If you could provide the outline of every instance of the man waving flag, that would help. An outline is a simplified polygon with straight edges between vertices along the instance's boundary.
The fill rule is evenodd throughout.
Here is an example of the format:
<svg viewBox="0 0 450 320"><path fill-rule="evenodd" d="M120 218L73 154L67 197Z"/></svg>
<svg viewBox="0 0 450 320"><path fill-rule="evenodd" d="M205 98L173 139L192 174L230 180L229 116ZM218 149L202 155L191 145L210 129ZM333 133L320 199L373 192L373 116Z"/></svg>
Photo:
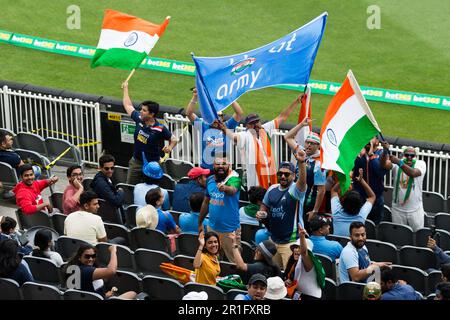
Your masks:
<svg viewBox="0 0 450 320"><path fill-rule="evenodd" d="M348 190L351 180L349 175L354 165L354 161L361 150L371 139L381 131L369 107L351 70L350 69L343 84L332 100L325 115L322 126L320 138L321 142L321 147L320 160L322 164L322 168L332 170L336 173L340 182L342 192L344 193Z"/></svg>
<svg viewBox="0 0 450 320"><path fill-rule="evenodd" d="M221 111L241 96L244 92L282 84L307 84L322 37L325 27L327 16L326 12L307 24L278 40L257 49L239 54L223 57L193 57L196 68L196 83L201 113L206 122L211 123L217 118L217 112Z"/></svg>
<svg viewBox="0 0 450 320"><path fill-rule="evenodd" d="M121 12L108 9L105 13L100 37L96 51L91 61L91 67L94 68L98 66L108 66L128 70L138 68L141 63L150 52L165 30L169 22L170 17L167 17L163 23L159 25L153 23Z"/></svg>

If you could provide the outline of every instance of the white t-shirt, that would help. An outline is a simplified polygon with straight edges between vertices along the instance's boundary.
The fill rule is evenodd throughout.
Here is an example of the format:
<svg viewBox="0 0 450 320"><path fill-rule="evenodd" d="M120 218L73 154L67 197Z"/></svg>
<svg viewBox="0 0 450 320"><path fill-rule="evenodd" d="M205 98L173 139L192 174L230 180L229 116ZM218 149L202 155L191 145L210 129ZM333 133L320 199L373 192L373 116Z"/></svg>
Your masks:
<svg viewBox="0 0 450 320"><path fill-rule="evenodd" d="M254 137L251 132L246 130L241 132L236 133L239 137L238 139L237 148L240 149L243 163L247 171L247 188L250 188L252 186L258 186L262 184L258 180L258 176L256 171L257 157L256 148ZM266 132L269 137L273 129L278 129L278 120L272 120L262 125L262 127ZM267 156L264 151L263 151L265 163L266 170L264 171L267 173L266 177L268 177L270 172L269 169ZM260 138L256 140L261 150L265 150L264 149ZM272 152L273 161L276 161ZM276 162L274 167L277 167Z"/></svg>
<svg viewBox="0 0 450 320"><path fill-rule="evenodd" d="M84 211L76 211L67 216L64 223L64 234L67 236L78 239L83 240L90 243L95 246L98 242L97 238L98 239L106 237L106 233L104 225L102 220L100 216Z"/></svg>
<svg viewBox="0 0 450 320"><path fill-rule="evenodd" d="M295 269L295 273L294 277L297 281L297 290L304 294L317 298L321 298L322 294L322 289L318 286L316 278L316 271L313 265L312 269L307 273L302 262L302 256L300 256Z"/></svg>
<svg viewBox="0 0 450 320"><path fill-rule="evenodd" d="M401 212L408 213L415 212L423 208L422 196L423 188L423 183L424 177L426 173L426 163L422 160L417 160L414 169L418 169L421 173L421 176L415 177L412 185L410 194L408 200L402 205L407 189L407 182L409 177L403 171L400 175L400 181L398 197L398 203L392 201L392 207ZM397 181L397 177L399 166L394 164L392 171L393 171L394 182L393 183L395 189Z"/></svg>
<svg viewBox="0 0 450 320"><path fill-rule="evenodd" d="M51 260L52 260L59 268L64 262L60 254L57 252L51 251L49 250L44 252L44 255Z"/></svg>

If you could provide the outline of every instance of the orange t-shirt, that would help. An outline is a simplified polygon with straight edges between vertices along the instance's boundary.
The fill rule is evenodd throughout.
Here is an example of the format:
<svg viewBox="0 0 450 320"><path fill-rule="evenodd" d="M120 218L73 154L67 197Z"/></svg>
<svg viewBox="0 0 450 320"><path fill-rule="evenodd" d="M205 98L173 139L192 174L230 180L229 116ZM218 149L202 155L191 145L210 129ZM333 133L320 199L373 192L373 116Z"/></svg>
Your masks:
<svg viewBox="0 0 450 320"><path fill-rule="evenodd" d="M195 269L196 277L196 282L198 283L205 284L216 285L216 278L220 273L220 265L217 256L206 253L201 254L202 259L202 263L199 269Z"/></svg>

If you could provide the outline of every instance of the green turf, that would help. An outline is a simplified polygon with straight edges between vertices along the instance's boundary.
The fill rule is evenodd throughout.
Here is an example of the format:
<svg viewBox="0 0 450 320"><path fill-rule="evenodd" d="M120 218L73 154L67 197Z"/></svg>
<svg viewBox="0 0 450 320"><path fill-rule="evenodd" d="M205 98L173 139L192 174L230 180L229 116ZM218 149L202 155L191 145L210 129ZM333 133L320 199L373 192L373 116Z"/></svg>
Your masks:
<svg viewBox="0 0 450 320"><path fill-rule="evenodd" d="M104 8L113 8L160 24L167 14L173 16L168 28L152 52L153 56L190 62L190 51L200 56L221 56L250 50L275 40L307 22L324 11L329 11L328 25L312 73L312 79L342 82L348 69L352 69L360 85L450 96L448 77L450 73L450 42L448 38L450 2L437 0L422 1L418 0L375 1L371 0L320 0L302 1L296 0L274 1L215 0L113 1L76 1L81 9L81 30L69 30L66 26L66 9L74 1L55 1L45 0L33 1L16 0L2 6L0 13L0 29L47 38L96 46L99 37ZM0 44L0 79L9 80L121 98L120 83L128 76L126 71L107 68L89 69L89 60L57 55ZM446 111L390 104L369 102L377 120L385 135L446 143L450 142L450 122ZM164 105L184 106L190 99L189 89L194 83L194 77L144 70L139 70L130 82L131 97L136 100L153 99ZM278 89L264 89L248 93L239 100L246 113L258 112L266 119L272 118L296 96L296 92ZM332 97L317 94L313 96L313 117L318 127ZM377 4L381 9L381 30L368 30L366 26L367 6ZM289 120L295 121L296 115Z"/></svg>

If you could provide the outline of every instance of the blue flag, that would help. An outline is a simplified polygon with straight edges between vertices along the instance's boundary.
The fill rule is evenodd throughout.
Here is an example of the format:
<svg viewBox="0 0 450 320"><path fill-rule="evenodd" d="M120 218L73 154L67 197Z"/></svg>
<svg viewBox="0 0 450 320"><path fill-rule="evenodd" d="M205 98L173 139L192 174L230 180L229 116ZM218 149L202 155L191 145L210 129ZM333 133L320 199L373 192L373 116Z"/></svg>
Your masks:
<svg viewBox="0 0 450 320"><path fill-rule="evenodd" d="M283 84L307 84L324 31L328 13L326 12L310 22L280 39L257 49L243 53L224 57L193 57L196 68L196 84L202 116L206 122L211 123L217 118L217 112L223 110L247 91Z"/></svg>

